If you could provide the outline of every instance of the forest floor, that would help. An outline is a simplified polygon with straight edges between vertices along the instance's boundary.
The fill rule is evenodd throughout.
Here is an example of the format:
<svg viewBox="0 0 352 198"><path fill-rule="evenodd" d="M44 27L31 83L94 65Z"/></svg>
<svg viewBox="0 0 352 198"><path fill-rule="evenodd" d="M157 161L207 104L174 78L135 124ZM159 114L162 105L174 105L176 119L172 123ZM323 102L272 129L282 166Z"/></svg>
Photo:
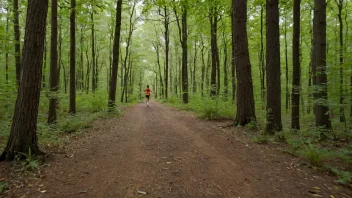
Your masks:
<svg viewBox="0 0 352 198"><path fill-rule="evenodd" d="M241 129L232 127L228 128L220 127L228 125L229 121L206 121L198 119L193 113L178 110L152 101L149 107L144 104L140 104L127 108L123 117L96 121L91 129L81 137L71 141L62 152L53 153L40 169L40 173L32 179L23 179L22 183L12 183L10 189L2 196L9 197L111 197L127 198L134 197L156 198L160 197L164 198L233 197L240 198L253 197L280 197L340 197L345 198L352 197L351 190L335 183L333 177L324 172L302 165L302 160L284 153L279 145L260 145L251 142ZM19 175L10 173L11 166L0 163L0 177L12 180Z"/></svg>

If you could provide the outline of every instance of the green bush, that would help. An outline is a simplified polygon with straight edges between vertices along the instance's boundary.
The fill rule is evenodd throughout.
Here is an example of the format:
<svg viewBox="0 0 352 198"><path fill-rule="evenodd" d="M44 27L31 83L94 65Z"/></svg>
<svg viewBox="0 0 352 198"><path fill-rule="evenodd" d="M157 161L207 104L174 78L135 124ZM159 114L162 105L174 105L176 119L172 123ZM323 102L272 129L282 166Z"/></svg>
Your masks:
<svg viewBox="0 0 352 198"><path fill-rule="evenodd" d="M311 165L319 167L320 166L322 166L323 162L327 159L331 157L332 157L328 150L326 149L322 149L314 145L310 144L304 147L303 148L303 149L298 152L301 156L305 158L309 161Z"/></svg>
<svg viewBox="0 0 352 198"><path fill-rule="evenodd" d="M334 168L331 168L331 170L338 178L337 182L341 184L345 184L352 183L352 172L344 171L339 170Z"/></svg>
<svg viewBox="0 0 352 198"><path fill-rule="evenodd" d="M252 139L253 142L259 144L266 144L270 141L269 140L268 136L264 135L256 135L258 136L254 136Z"/></svg>

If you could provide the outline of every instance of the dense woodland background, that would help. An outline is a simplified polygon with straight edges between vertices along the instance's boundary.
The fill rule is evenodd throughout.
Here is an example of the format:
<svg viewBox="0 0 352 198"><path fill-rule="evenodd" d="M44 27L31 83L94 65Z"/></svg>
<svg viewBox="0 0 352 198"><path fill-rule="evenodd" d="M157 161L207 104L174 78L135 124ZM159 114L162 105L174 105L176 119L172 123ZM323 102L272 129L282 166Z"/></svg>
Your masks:
<svg viewBox="0 0 352 198"><path fill-rule="evenodd" d="M29 6L49 4L46 22L46 32L43 46L41 75L28 72L28 76L40 76L40 98L38 120L34 130L42 147L58 146L67 140L63 133L72 132L87 126L95 119L119 111L119 106L127 103L140 102L143 98L146 85L150 85L153 91L152 97L184 109L198 112L201 117L208 119L232 118L235 125L246 125L247 132L254 136L253 140L261 143L271 139L287 141L289 147L288 151L307 158L316 166L326 159L339 164L330 169L335 173L350 180L351 150L349 140L352 136L352 97L351 46L352 38L350 33L352 1L346 0L310 0L278 1L252 0L248 1L212 0L135 0L131 1L111 0L77 0L66 1L60 0L44 1L4 0L0 4L0 147L5 148L10 132L14 135L16 130L14 113L17 94L21 81L21 69L25 66L23 49L26 29L27 12L36 12ZM19 146L19 151L28 152L28 148L37 142ZM37 112L29 107L22 111L29 114ZM14 154L8 155L3 158L12 159ZM8 144L6 150L13 148Z"/></svg>

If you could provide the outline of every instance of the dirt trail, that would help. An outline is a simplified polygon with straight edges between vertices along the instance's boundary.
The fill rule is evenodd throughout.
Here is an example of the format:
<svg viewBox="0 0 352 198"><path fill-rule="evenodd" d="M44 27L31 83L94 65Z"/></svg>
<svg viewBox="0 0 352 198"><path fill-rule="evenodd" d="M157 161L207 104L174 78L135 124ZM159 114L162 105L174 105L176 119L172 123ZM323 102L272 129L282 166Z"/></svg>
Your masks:
<svg viewBox="0 0 352 198"><path fill-rule="evenodd" d="M333 178L318 173L307 168L298 166L298 160L286 155L267 146L253 144L238 136L232 135L239 129L231 128L225 130L218 127L224 123L203 121L196 118L193 114L180 111L151 101L149 108L142 104L135 105L127 110L123 118L113 119L96 122L88 135L70 144L66 153L56 155L54 160L50 162L50 166L44 169L42 173L45 177L39 179L36 185L22 189L23 193L30 197L116 197L120 198L139 197L167 198L230 197L242 198L251 197L313 197L314 191L323 197L349 197L349 192L333 183Z"/></svg>

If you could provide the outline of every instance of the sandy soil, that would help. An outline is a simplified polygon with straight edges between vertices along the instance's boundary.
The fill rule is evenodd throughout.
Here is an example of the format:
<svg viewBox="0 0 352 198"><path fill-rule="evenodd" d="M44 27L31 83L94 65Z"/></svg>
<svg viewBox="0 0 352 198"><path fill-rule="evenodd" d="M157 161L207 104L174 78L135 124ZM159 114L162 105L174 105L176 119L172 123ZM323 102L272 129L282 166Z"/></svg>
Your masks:
<svg viewBox="0 0 352 198"><path fill-rule="evenodd" d="M46 167L41 169L41 176L28 184L5 194L6 197L99 197L109 197L128 198L132 197L161 198L180 198L217 197L221 198L274 197L351 197L351 191L332 182L335 178L324 173L300 166L301 160L285 154L271 145L259 145L252 143L242 135L241 129L233 128L220 128L227 123L221 122L199 120L191 113L177 110L151 101L149 108L144 104L139 104L127 109L123 117L113 119L97 121L85 136L71 142L64 153L56 154ZM2 167L0 172L4 173L7 167Z"/></svg>

